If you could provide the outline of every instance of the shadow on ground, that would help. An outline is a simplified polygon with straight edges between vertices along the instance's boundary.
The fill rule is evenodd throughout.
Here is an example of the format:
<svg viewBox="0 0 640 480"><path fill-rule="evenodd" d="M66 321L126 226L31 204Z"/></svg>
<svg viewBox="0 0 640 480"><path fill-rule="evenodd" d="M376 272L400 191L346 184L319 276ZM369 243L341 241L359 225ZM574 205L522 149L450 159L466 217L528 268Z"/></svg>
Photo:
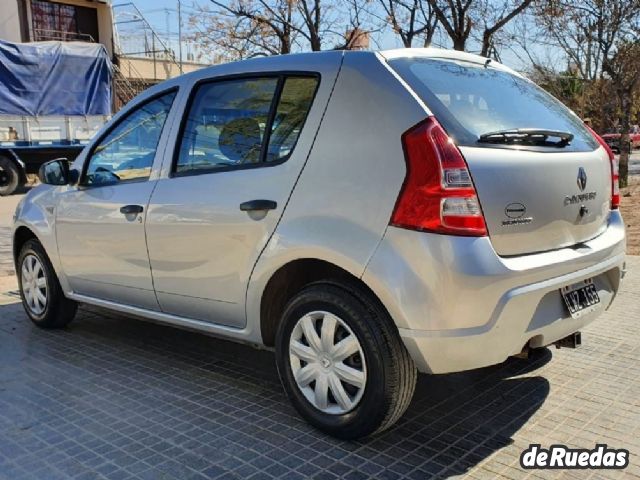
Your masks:
<svg viewBox="0 0 640 480"><path fill-rule="evenodd" d="M499 366L451 375L420 376L414 400L404 417L390 431L360 442L337 441L314 430L296 416L279 383L271 352L83 307L77 320L66 331L43 331L31 326L18 304L0 306L0 477L16 479L47 472L47 478L103 474L106 478L245 478L261 472L273 477L421 478L462 474L497 450L511 443L511 437L542 404L550 391L547 380L530 374L550 360L551 352L543 349L528 361L512 359Z"/></svg>

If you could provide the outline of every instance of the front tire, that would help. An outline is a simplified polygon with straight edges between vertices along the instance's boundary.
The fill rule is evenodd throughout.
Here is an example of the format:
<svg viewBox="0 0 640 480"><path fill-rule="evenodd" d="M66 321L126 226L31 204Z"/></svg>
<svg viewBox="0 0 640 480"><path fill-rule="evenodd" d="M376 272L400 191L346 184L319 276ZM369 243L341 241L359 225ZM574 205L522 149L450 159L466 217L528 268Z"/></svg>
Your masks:
<svg viewBox="0 0 640 480"><path fill-rule="evenodd" d="M279 374L285 390L292 403L302 417L315 427L333 436L344 439L356 439L385 430L400 418L410 403L415 388L417 371L386 311L356 286L344 286L329 282L318 282L308 286L292 298L286 307L276 336L276 358Z"/></svg>
<svg viewBox="0 0 640 480"><path fill-rule="evenodd" d="M63 328L71 322L75 316L77 309L77 303L65 297L52 265L42 245L36 239L26 241L19 254L17 265L17 274L23 306L27 314L34 324L42 328Z"/></svg>

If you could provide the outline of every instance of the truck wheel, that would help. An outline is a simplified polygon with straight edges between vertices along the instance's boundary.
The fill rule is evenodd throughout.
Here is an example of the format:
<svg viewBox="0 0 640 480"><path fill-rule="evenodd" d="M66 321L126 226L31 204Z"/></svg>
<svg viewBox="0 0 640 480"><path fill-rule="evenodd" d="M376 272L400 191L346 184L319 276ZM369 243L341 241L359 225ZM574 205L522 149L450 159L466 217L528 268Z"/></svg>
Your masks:
<svg viewBox="0 0 640 480"><path fill-rule="evenodd" d="M397 329L385 311L358 289L331 282L318 282L308 286L292 298L285 309L276 337L276 358L279 375L290 400L302 417L315 427L333 436L344 439L355 439L385 430L400 418L410 403L415 388L417 371L399 336Z"/></svg>
<svg viewBox="0 0 640 480"><path fill-rule="evenodd" d="M0 196L5 196L10 195L15 192L19 185L20 181L20 176L19 171L15 163L5 156L0 156Z"/></svg>

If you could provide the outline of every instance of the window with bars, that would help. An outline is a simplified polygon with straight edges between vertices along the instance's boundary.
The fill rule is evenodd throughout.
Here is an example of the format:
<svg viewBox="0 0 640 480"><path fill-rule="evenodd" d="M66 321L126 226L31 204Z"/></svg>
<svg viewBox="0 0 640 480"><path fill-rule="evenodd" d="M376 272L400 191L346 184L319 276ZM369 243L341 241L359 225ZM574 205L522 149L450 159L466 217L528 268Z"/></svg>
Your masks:
<svg viewBox="0 0 640 480"><path fill-rule="evenodd" d="M65 41L76 40L94 42L98 41L98 26L96 9L58 3L42 0L31 0L31 5L33 32L33 41L46 41L50 40Z"/></svg>

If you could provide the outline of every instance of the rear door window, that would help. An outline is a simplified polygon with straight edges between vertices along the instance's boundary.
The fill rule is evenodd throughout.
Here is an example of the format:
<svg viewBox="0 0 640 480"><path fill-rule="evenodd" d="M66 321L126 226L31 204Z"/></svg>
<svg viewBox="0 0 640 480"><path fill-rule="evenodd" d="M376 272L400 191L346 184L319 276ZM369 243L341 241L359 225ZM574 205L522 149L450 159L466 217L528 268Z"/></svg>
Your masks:
<svg viewBox="0 0 640 480"><path fill-rule="evenodd" d="M293 77L274 76L261 78L247 78L215 81L197 86L183 128L175 171L177 175L194 174L259 166L287 159L294 147L312 103L318 82L316 77Z"/></svg>
<svg viewBox="0 0 640 480"><path fill-rule="evenodd" d="M560 131L574 134L574 139L562 151L592 151L598 146L580 119L560 102L530 81L498 68L455 60L426 58L403 58L390 60L390 64L421 98L443 126L459 145L481 146L478 142L480 135L498 131L528 128Z"/></svg>
<svg viewBox="0 0 640 480"><path fill-rule="evenodd" d="M316 78L288 77L285 81L275 114L270 134L269 146L266 158L267 162L282 160L289 156L295 145L302 129L313 100L318 82Z"/></svg>

